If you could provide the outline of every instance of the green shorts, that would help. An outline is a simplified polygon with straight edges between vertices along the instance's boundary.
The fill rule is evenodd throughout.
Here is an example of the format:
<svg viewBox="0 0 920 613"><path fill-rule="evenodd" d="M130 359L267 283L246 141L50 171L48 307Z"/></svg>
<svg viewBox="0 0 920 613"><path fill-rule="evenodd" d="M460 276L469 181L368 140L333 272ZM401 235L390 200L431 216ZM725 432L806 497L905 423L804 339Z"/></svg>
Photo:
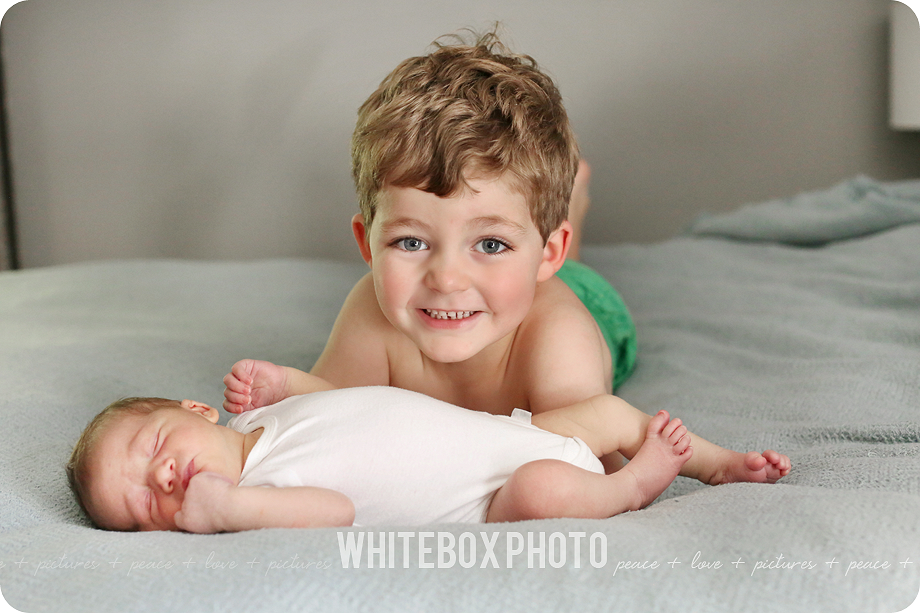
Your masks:
<svg viewBox="0 0 920 613"><path fill-rule="evenodd" d="M629 377L635 367L637 352L636 330L631 316L623 300L614 288L600 275L578 261L567 260L556 274L580 299L595 319L605 339L613 361L613 389L615 389Z"/></svg>

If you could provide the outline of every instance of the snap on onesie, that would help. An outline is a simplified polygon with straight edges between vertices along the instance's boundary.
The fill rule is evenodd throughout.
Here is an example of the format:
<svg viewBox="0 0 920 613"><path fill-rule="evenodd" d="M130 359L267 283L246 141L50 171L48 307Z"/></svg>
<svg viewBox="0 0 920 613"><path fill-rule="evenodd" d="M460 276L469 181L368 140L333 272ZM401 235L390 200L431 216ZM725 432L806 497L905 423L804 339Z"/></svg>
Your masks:
<svg viewBox="0 0 920 613"><path fill-rule="evenodd" d="M558 459L603 475L603 466L584 441L547 432L530 424L530 413L516 409L511 418L464 409L415 392L389 387L359 387L295 396L273 405L243 413L231 419L227 426L244 434L264 427L263 433L249 454L241 475L240 486L318 486L346 494L356 506L355 525L401 524L406 525L460 522L484 522L492 496L521 464L540 459Z"/></svg>

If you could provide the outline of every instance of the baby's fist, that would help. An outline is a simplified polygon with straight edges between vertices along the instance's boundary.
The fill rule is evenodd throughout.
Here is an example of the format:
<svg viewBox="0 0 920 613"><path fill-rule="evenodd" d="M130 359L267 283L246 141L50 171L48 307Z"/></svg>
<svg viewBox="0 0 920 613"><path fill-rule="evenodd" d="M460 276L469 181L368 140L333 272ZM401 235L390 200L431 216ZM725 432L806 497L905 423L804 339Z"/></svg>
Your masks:
<svg viewBox="0 0 920 613"><path fill-rule="evenodd" d="M236 486L231 480L219 474L211 472L201 472L192 477L186 490L181 509L174 515L174 520L178 528L187 532L202 533L213 533L223 531L221 519L222 511L227 508L227 499Z"/></svg>
<svg viewBox="0 0 920 613"><path fill-rule="evenodd" d="M224 377L225 390L224 394L225 400L223 404L224 409L232 413L242 413L278 402L286 397L285 390L288 382L284 368L270 362L258 360L245 359L239 361L231 367L231 372Z"/></svg>

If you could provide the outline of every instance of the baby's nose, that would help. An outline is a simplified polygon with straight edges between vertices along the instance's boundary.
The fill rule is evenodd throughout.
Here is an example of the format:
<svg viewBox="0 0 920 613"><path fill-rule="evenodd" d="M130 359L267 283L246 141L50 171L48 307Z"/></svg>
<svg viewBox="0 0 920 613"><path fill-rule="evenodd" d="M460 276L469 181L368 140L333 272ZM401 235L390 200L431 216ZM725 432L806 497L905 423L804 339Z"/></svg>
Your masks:
<svg viewBox="0 0 920 613"><path fill-rule="evenodd" d="M176 486L177 477L176 472L176 462L173 458L162 461L155 469L154 474L154 479L158 487L165 493L170 494Z"/></svg>

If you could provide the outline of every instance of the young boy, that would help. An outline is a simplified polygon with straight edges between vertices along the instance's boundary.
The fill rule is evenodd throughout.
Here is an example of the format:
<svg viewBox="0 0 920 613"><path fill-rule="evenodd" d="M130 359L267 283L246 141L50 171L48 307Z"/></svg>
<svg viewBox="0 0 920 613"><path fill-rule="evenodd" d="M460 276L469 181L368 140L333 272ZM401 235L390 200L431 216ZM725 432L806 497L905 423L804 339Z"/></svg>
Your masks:
<svg viewBox="0 0 920 613"><path fill-rule="evenodd" d="M362 212L353 218L353 229L360 251L372 271L357 283L342 308L325 349L311 371L338 387L382 385L412 390L469 409L505 416L518 407L536 415L609 392L631 372L635 357L635 331L629 315L615 291L590 269L565 260L574 238L570 219L581 220L588 205L588 167L580 164L577 148L558 90L529 57L510 54L492 34L471 45L440 46L428 56L408 59L395 69L361 107L353 141L353 169ZM227 375L224 408L234 414L306 392L299 373L263 362L244 361ZM706 463L716 460L703 453L700 467L692 459L682 474L708 481ZM743 453L732 457L737 479L760 479L759 473L747 477ZM609 473L620 467L622 458L615 454L603 459ZM564 273L581 298L556 273Z"/></svg>
<svg viewBox="0 0 920 613"><path fill-rule="evenodd" d="M569 218L580 220L588 206L588 167L583 164L579 173L579 154L558 89L529 57L509 53L492 33L471 45L439 45L430 55L408 59L395 69L360 108L352 143L353 170L361 211L352 220L353 233L371 272L358 282L343 306L326 347L311 372L339 386L387 385L413 390L470 409L507 416L516 407L536 414L610 392L631 372L635 359L635 330L620 296L597 274L573 261L563 265L577 237ZM560 276L582 292L580 300Z"/></svg>
<svg viewBox="0 0 920 613"><path fill-rule="evenodd" d="M68 476L81 504L99 527L118 530L185 530L195 532L234 531L267 527L307 527L448 522L494 522L553 517L603 518L648 505L663 491L694 452L686 428L663 412L652 418L610 395L533 416L533 422L469 411L408 391L384 386L335 390L321 379L307 376L302 383L316 392L235 417L226 428L217 424L218 411L202 403L148 398L118 401L98 415L83 433L68 464ZM619 472L606 476L597 457L618 450L632 460ZM788 472L788 459L777 455L762 475L771 482ZM768 464L758 453L756 462Z"/></svg>

